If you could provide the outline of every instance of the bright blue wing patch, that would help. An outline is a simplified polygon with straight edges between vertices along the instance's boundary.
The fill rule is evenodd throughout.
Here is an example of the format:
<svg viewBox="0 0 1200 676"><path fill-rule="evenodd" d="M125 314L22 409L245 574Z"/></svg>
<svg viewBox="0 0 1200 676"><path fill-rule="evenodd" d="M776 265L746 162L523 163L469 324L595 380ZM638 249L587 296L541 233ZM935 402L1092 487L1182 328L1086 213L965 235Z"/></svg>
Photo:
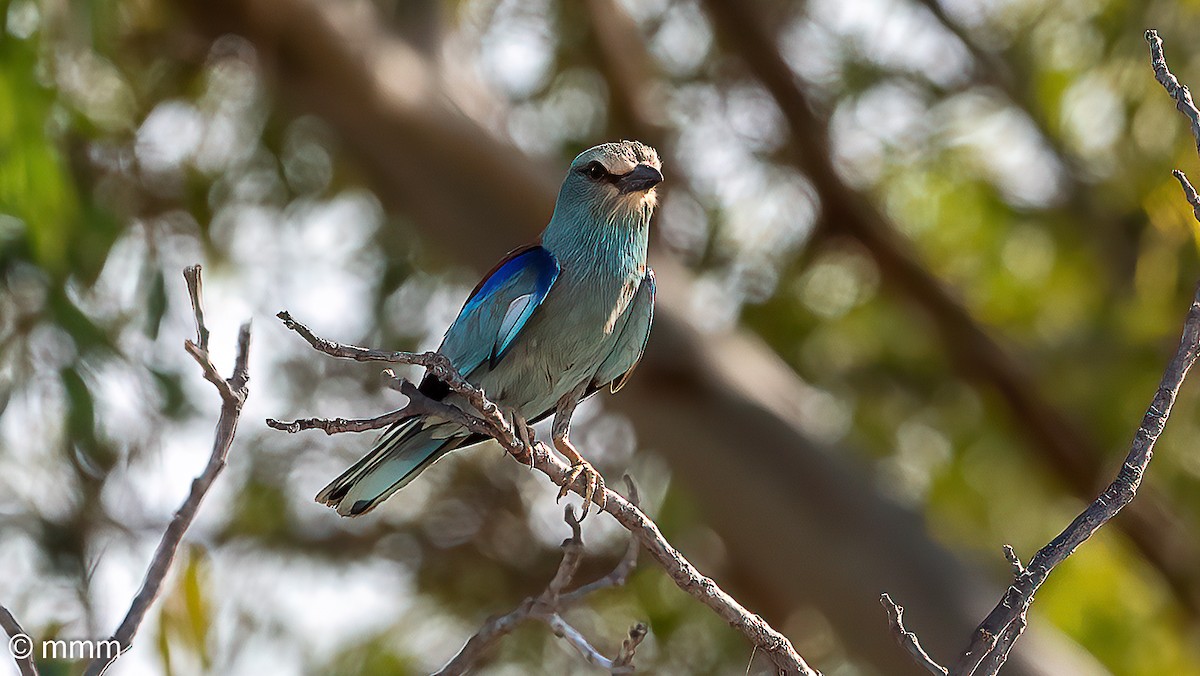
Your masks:
<svg viewBox="0 0 1200 676"><path fill-rule="evenodd" d="M486 361L492 369L499 363L524 326L546 297L558 276L560 268L553 254L538 245L513 251L480 284L465 303L457 318L448 331L440 349L461 373L468 374Z"/></svg>

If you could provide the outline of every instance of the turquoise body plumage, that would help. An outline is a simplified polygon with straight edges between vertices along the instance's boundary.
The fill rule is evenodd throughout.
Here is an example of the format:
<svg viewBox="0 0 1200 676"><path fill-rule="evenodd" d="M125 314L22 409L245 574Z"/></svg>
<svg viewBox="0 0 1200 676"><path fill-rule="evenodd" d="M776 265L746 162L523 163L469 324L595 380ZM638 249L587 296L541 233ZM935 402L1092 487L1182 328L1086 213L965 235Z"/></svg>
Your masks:
<svg viewBox="0 0 1200 676"><path fill-rule="evenodd" d="M477 285L448 331L439 349L465 377L521 423L555 414L555 446L573 461L577 473L587 473L590 491L604 483L568 442L569 418L577 402L604 387L617 391L640 360L653 319L654 277L646 262L649 223L656 204L655 186L662 180L660 161L654 149L637 142L625 141L592 147L575 158L562 185L551 220L537 243L513 251ZM433 417L413 417L391 426L366 456L323 489L316 499L348 517L368 512L450 450L483 440L459 426ZM442 383L427 376L419 388L429 397L460 404Z"/></svg>

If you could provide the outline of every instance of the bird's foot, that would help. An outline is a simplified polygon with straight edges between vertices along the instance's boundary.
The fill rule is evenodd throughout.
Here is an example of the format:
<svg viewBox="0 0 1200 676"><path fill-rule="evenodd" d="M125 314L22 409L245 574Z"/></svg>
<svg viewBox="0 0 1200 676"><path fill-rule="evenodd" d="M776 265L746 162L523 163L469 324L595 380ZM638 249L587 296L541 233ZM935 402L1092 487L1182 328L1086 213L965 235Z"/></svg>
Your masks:
<svg viewBox="0 0 1200 676"><path fill-rule="evenodd" d="M566 480L562 486L558 495L559 501L569 493L576 480L582 478L584 482L584 504L580 520L586 517L594 500L601 510L606 506L607 498L606 485L602 475L586 460L580 455L566 436L556 436L554 440L555 446L560 452L571 461L572 465Z"/></svg>

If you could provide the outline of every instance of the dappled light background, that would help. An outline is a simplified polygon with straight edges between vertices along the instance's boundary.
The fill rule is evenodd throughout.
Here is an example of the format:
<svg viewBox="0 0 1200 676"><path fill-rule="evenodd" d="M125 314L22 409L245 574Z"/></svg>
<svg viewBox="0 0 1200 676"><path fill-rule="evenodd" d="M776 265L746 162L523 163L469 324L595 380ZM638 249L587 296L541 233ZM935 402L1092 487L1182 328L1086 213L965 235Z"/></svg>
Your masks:
<svg viewBox="0 0 1200 676"><path fill-rule="evenodd" d="M121 620L160 534L207 458L220 402L181 347L194 330L181 268L202 262L213 359L227 371L240 322L253 319L250 393L227 469L203 505L159 602L114 674L429 673L450 658L483 621L545 587L568 531L551 485L487 444L449 456L366 518L344 520L311 497L373 443L372 435L286 435L265 428L264 417L373 416L402 404L371 365L338 363L312 351L273 318L283 308L328 339L395 349L433 349L487 263L535 234L549 217L550 191L575 153L600 141L636 136L663 150L667 183L652 233L651 264L666 272L670 311L706 340L725 340L720 362L736 373L745 354L771 355L772 375L800 394L786 417L812 445L775 453L816 453L856 478L838 497L912 516L926 539L912 546L962 566L977 620L1007 585L1004 542L1026 558L1072 519L1097 478L1113 475L1170 354L1200 269L1194 218L1168 171L1198 167L1186 124L1151 76L1142 30L1160 27L1172 67L1184 82L1200 83L1200 4L1162 0L828 0L747 2L745 16L772 31L774 49L808 97L832 172L1018 364L1032 400L1063 413L1090 473L1054 460L986 368L959 356L977 337L939 330L938 313L830 213L791 118L709 11L718 0L388 0L174 3L157 0L13 0L0 6L0 599L37 638L104 638ZM1185 387L1146 481L1166 532L1129 520L1103 531L1054 574L1035 603L1028 650L1046 665L1071 663L1103 675L1200 674L1200 408L1193 383ZM577 442L613 485L628 471L663 531L699 568L790 637L807 660L830 675L909 673L904 654L864 648L864 635L888 637L882 608L850 620L818 596L795 599L751 571L784 551L856 565L871 534L842 532L862 549L782 531L750 543L708 517L752 497L746 482L699 491L683 464L716 461L666 446L640 417L599 396L579 410ZM649 673L769 673L769 661L646 561L624 587L599 593L569 619L610 653L634 621L651 627L635 663ZM366 76L372 100L343 100L296 74L305 60L282 35L311 19L371 59L325 58L316 39L307 58ZM583 673L589 668L545 627L532 623L501 642L480 673ZM413 160L453 135L351 127L330 111L381 110L405 124L437 105L490 144L447 146L439 166ZM626 533L602 515L585 521L582 581L606 573L623 551ZM518 228L454 211L456 199L483 215L506 193L539 217ZM904 596L910 629L947 611ZM465 165L488 167L489 189L455 189ZM842 593L874 603L884 584L866 576ZM399 181L406 176L449 187L415 200ZM633 379L668 388L670 373L645 367ZM896 574L937 584L936 571L914 567ZM78 673L81 664L60 660L42 673ZM372 157L361 140L377 136L388 158ZM540 189L533 199L511 188L517 178Z"/></svg>

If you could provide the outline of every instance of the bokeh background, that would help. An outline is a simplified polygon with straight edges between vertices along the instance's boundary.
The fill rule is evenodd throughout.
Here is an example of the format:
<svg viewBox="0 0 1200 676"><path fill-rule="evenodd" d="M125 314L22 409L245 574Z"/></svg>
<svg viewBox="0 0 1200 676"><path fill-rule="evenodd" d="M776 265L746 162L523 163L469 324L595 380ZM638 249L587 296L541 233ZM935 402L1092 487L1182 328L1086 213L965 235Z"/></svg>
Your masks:
<svg viewBox="0 0 1200 676"><path fill-rule="evenodd" d="M667 177L650 255L660 280L659 311L644 363L625 392L583 406L576 440L611 482L629 471L665 533L706 573L789 636L807 659L831 676L919 673L892 642L877 595L892 592L934 656L949 662L1008 583L1002 543L1026 557L1056 534L1115 471L1158 381L1200 272L1195 223L1168 170L1200 171L1187 126L1152 77L1142 30L1161 28L1171 66L1184 82L1200 83L1200 2L1168 0L696 0L7 0L0 14L0 598L37 638L107 637L126 610L159 535L208 455L218 400L181 347L193 331L181 268L203 262L214 359L227 371L239 322L254 319L250 396L226 471L204 504L159 602L114 674L393 674L436 670L484 620L545 587L568 532L548 482L485 446L452 455L366 518L345 521L310 498L372 443L371 435L291 436L266 429L264 417L373 416L403 403L379 384L378 366L338 363L311 351L272 318L284 308L328 338L395 349L433 348L481 271L542 228L569 158L598 141L634 137L660 148ZM1186 384L1138 500L1049 579L1006 674L1200 674L1200 387ZM568 618L610 654L634 621L651 627L636 664L648 674L769 673L768 660L645 561L625 587L598 594ZM585 673L590 669L544 627L533 623L501 642L480 674ZM586 521L583 580L605 573L621 555L625 534L603 515ZM45 674L77 674L78 662L43 663Z"/></svg>

